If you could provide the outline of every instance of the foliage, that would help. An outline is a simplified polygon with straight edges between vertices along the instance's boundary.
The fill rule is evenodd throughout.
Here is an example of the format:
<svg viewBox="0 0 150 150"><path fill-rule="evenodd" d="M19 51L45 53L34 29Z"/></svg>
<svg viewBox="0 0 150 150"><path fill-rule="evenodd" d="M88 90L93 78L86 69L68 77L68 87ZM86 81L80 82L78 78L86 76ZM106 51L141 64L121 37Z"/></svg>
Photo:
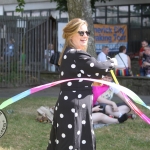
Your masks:
<svg viewBox="0 0 150 150"><path fill-rule="evenodd" d="M25 1L23 0L17 0L18 4L18 6L16 6L16 12L20 12L24 11L24 9Z"/></svg>
<svg viewBox="0 0 150 150"><path fill-rule="evenodd" d="M67 0L50 0L50 2L57 2L57 8L55 9L62 11L63 12L67 12L68 11L67 4ZM16 6L16 11L18 12L22 12L24 10L25 0L17 0L18 4L18 6ZM106 1L113 1L111 0L91 0L91 6L94 11L95 5L94 7L95 3L96 2L100 1L101 2L106 3Z"/></svg>
<svg viewBox="0 0 150 150"><path fill-rule="evenodd" d="M144 15L149 14L150 14L150 6L148 5L144 5L146 6L143 6L142 10ZM134 4L133 9L135 13L140 13L141 9L141 5L135 5Z"/></svg>
<svg viewBox="0 0 150 150"><path fill-rule="evenodd" d="M67 0L50 0L50 2L54 2L52 1L57 2L57 8L55 9L62 11L63 12L67 12L68 11L67 4ZM92 10L94 10L95 6L94 6L96 1L97 3L98 1L106 3L107 0L92 0L90 1L91 3ZM109 0L107 1L111 1L113 0Z"/></svg>

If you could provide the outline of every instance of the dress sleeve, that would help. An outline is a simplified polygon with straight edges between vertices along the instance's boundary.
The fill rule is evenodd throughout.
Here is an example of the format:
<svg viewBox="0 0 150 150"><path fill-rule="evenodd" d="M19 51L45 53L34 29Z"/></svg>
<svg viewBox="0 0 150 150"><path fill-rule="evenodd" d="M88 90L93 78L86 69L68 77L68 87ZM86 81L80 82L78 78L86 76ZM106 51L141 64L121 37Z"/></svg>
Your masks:
<svg viewBox="0 0 150 150"><path fill-rule="evenodd" d="M112 61L111 63L111 60L105 61L106 62L101 62L97 61L94 57L91 57L88 53L80 52L78 53L77 54L76 63L78 64L80 72L84 74L87 74L89 77L100 78L103 76L101 75L106 75L109 69L111 69L112 66L111 65Z"/></svg>

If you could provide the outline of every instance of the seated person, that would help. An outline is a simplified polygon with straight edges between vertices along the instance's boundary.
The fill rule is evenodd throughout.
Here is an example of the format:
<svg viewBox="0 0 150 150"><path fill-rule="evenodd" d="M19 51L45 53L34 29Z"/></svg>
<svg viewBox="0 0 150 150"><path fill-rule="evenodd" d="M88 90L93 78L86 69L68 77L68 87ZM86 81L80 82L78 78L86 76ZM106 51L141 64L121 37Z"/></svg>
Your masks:
<svg viewBox="0 0 150 150"><path fill-rule="evenodd" d="M143 65L145 69L145 75L146 77L150 77L150 47L148 46L144 48L145 52L144 50L143 61Z"/></svg>
<svg viewBox="0 0 150 150"><path fill-rule="evenodd" d="M105 114L109 116L109 115L115 117L115 118L119 118L125 114L129 113L131 109L126 103L125 99L121 92L118 90L114 88L103 84L103 85L98 84L100 83L93 83L92 90L93 88L93 107L98 106L99 106L103 109L100 112ZM115 102L111 101L112 98L114 93L124 101L124 102L116 104ZM101 79L107 81L109 82L113 82L112 81L111 73L109 73L104 77ZM134 119L135 117L135 115L131 114L128 115L128 117Z"/></svg>
<svg viewBox="0 0 150 150"><path fill-rule="evenodd" d="M99 123L100 122L106 124L113 124L122 123L128 119L128 115L126 114L125 114L118 118L114 118L110 117L109 116L105 114L100 112L102 109L101 110L100 106L96 106L92 108L92 113L93 111L92 116L92 118L94 123Z"/></svg>

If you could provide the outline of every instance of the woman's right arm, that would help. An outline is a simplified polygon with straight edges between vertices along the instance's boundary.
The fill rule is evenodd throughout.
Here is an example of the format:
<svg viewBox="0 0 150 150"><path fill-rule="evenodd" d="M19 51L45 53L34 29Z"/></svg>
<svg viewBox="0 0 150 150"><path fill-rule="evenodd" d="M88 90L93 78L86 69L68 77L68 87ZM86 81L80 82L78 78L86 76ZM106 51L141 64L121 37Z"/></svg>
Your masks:
<svg viewBox="0 0 150 150"><path fill-rule="evenodd" d="M100 96L99 96L97 100L99 103L105 103L112 106L112 107L114 111L118 111L118 107L117 107L116 103L110 100L108 100Z"/></svg>

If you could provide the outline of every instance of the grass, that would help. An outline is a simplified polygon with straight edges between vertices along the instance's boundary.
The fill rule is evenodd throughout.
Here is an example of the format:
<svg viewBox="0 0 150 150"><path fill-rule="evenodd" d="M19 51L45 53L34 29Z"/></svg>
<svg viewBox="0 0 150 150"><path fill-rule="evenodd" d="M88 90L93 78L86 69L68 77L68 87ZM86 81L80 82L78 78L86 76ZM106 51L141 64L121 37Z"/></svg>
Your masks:
<svg viewBox="0 0 150 150"><path fill-rule="evenodd" d="M4 136L0 140L0 150L46 150L47 145L49 137L50 127L51 129L51 124L47 123L40 123L36 121L37 113L36 109L41 106L53 106L57 100L54 98L39 98L28 97L11 105L7 107L3 110L7 117L8 123L8 128ZM122 124L116 124L101 128L95 130L97 143L97 150L149 150L150 146L150 126L144 122L138 117L134 120L129 120ZM141 106L137 106L145 113L150 117L150 111L146 109ZM5 99L0 99L1 104ZM13 113L9 113L9 110L13 110Z"/></svg>

